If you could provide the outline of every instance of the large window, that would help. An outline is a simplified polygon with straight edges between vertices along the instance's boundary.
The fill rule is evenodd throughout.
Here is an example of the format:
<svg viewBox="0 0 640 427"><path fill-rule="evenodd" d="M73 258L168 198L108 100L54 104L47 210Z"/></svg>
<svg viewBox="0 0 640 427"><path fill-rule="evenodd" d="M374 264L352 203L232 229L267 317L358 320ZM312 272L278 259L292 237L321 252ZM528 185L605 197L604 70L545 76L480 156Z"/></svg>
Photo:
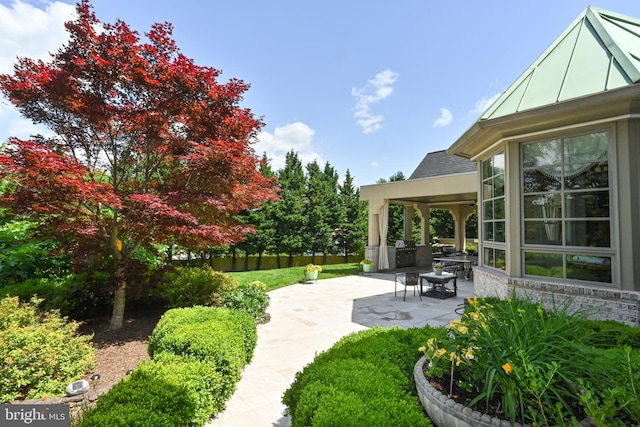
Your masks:
<svg viewBox="0 0 640 427"><path fill-rule="evenodd" d="M606 131L524 144L522 148L522 200L525 274L533 275L603 282L611 282L611 264L610 251L602 251L611 247L610 235L609 146L609 137Z"/></svg>
<svg viewBox="0 0 640 427"><path fill-rule="evenodd" d="M482 232L483 254L483 265L504 270L506 268L505 245L505 156L503 151L482 162Z"/></svg>

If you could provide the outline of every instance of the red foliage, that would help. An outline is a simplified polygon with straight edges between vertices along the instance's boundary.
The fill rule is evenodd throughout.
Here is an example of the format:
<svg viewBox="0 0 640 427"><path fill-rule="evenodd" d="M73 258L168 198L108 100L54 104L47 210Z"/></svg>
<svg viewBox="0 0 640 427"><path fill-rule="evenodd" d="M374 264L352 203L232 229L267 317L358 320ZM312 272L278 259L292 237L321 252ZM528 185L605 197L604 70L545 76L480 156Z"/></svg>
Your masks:
<svg viewBox="0 0 640 427"><path fill-rule="evenodd" d="M49 126L57 135L55 139L31 142L13 140L14 148L7 150L1 160L5 176L10 176L17 185L8 199L15 208L38 216L49 224L51 232L98 234L123 240L126 247L174 238L186 244L204 246L237 241L248 229L233 220L233 215L276 197L275 182L258 173L259 160L249 145L262 124L250 111L239 107L246 84L235 78L224 84L217 83L219 70L197 65L180 53L173 39L171 24L154 24L146 35L149 42L141 44L138 34L121 21L111 24L100 23L87 0L77 5L78 20L65 24L71 36L69 43L53 55L50 63L21 58L15 65L13 75L0 75L0 89L26 117ZM116 220L111 226L104 221L106 208Z"/></svg>
<svg viewBox="0 0 640 427"><path fill-rule="evenodd" d="M46 62L20 58L14 66L14 73L0 75L0 90L25 117L49 127L56 134L55 138L32 141L10 140L10 146L0 157L0 178L8 179L14 184L3 201L18 212L32 215L43 224L42 231L58 237L94 235L109 248L116 259L127 258L138 246L156 242L179 242L190 247L201 247L237 241L251 229L234 221L234 215L278 197L275 180L266 178L259 173L259 160L250 145L263 123L248 110L239 106L248 85L234 78L223 84L216 81L221 73L214 68L199 66L180 52L172 38L172 26L168 23L154 24L146 35L146 43L121 20L111 24L99 22L88 0L83 0L77 5L78 19L65 24L71 39ZM122 252L117 250L117 241L125 243Z"/></svg>

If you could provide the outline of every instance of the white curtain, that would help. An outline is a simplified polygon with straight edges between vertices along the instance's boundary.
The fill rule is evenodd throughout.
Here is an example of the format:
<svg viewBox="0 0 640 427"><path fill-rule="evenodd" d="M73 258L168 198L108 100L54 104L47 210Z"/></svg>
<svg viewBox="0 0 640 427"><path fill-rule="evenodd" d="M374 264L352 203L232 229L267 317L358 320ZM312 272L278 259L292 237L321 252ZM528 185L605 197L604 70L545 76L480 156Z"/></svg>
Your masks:
<svg viewBox="0 0 640 427"><path fill-rule="evenodd" d="M560 238L559 234L560 230L558 226L558 220L548 220L551 218L555 219L558 218L560 206L556 206L553 196L544 196L545 201L542 205L542 213L544 220L545 218L544 224L547 237L548 241L556 241Z"/></svg>
<svg viewBox="0 0 640 427"><path fill-rule="evenodd" d="M380 270L389 269L389 264L387 246L388 220L388 214L389 204L388 200L385 200L384 203L379 210L379 219L378 217L380 238L378 268Z"/></svg>

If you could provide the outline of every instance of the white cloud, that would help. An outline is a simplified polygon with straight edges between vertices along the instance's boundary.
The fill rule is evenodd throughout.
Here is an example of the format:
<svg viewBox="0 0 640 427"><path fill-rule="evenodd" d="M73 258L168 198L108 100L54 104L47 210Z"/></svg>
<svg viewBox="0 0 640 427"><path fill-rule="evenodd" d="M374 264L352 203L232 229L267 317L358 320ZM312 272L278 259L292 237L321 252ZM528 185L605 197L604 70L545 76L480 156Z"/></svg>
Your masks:
<svg viewBox="0 0 640 427"><path fill-rule="evenodd" d="M50 58L49 53L55 52L59 48L68 40L68 34L63 26L65 22L75 19L76 15L74 5L57 1L46 4L46 9L39 9L20 0L14 0L9 7L0 4L0 74L8 74L13 72L13 66L19 56L46 60ZM0 102L0 142L4 142L10 135L24 138L36 133L44 133L43 129L35 126L29 121L22 118L17 111L4 98Z"/></svg>
<svg viewBox="0 0 640 427"><path fill-rule="evenodd" d="M377 168L379 167L379 163L375 161L371 163L371 167L373 168Z"/></svg>
<svg viewBox="0 0 640 427"><path fill-rule="evenodd" d="M313 138L315 131L307 125L301 122L297 122L280 127L276 127L273 133L265 132L260 132L257 136L257 141L254 147L257 155L260 156L265 152L270 160L272 170L276 171L284 167L286 155L291 150L298 153L298 156L304 166L305 165L315 160L322 166L324 161L320 155L314 151Z"/></svg>
<svg viewBox="0 0 640 427"><path fill-rule="evenodd" d="M441 108L441 116L433 122L433 127L445 127L449 125L452 121L453 120L453 116L451 112L446 108Z"/></svg>
<svg viewBox="0 0 640 427"><path fill-rule="evenodd" d="M502 93L496 93L488 99L484 97L480 100L476 101L474 109L469 112L472 114L480 114L485 112L496 100L501 94Z"/></svg>
<svg viewBox="0 0 640 427"><path fill-rule="evenodd" d="M68 40L68 35L63 23L76 18L75 5L59 2L48 3L45 10L40 9L19 0L14 0L10 8L0 4L0 73L11 73L17 57L28 57L34 59L49 59L49 52L54 52Z"/></svg>
<svg viewBox="0 0 640 427"><path fill-rule="evenodd" d="M361 127L364 133L369 133L377 131L382 127L381 123L385 118L381 115L374 115L371 111L371 105L380 101L388 97L392 94L393 90L392 86L398 78L398 74L388 69L377 74L373 79L368 80L368 84L361 88L352 88L352 96L356 97L357 101L354 110L354 117L358 119L357 122Z"/></svg>

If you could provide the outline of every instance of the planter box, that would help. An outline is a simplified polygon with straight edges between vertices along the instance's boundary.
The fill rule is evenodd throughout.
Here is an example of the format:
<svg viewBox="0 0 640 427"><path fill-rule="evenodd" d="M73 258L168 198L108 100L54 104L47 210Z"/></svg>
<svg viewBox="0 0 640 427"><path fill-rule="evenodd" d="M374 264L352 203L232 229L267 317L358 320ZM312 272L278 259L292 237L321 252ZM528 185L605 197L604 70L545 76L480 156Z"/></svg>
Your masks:
<svg viewBox="0 0 640 427"><path fill-rule="evenodd" d="M440 427L511 427L511 422L477 412L449 398L431 385L425 376L423 370L426 359L424 356L419 359L414 368L414 377L419 398L427 414L435 426ZM524 427L519 423L515 423L514 427Z"/></svg>

